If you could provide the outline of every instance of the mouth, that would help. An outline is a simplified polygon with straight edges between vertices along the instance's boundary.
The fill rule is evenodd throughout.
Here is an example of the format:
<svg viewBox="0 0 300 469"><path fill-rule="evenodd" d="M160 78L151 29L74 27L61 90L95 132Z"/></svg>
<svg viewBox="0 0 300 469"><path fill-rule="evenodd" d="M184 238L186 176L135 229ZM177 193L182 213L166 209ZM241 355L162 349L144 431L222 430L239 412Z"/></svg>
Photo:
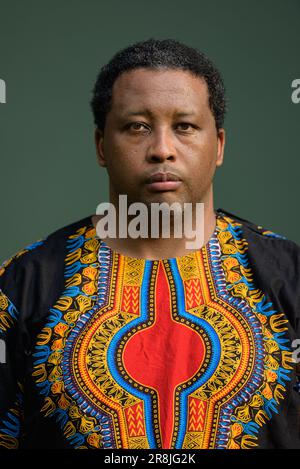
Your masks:
<svg viewBox="0 0 300 469"><path fill-rule="evenodd" d="M182 181L178 176L173 173L167 172L157 172L149 177L146 181L147 188L152 192L173 191L177 190L177 188L181 185Z"/></svg>

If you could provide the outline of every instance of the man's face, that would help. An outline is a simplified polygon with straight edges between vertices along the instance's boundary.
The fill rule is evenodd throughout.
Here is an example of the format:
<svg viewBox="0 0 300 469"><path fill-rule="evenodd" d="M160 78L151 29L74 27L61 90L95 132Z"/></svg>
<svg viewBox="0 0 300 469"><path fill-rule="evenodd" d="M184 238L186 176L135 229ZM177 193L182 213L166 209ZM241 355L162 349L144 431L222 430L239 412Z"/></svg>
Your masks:
<svg viewBox="0 0 300 469"><path fill-rule="evenodd" d="M170 204L174 202L208 202L211 196L212 182L216 167L222 165L225 137L224 130L216 131L214 116L209 106L208 90L205 81L187 71L167 69L163 70L136 69L119 75L113 86L111 109L107 115L104 133L96 131L96 142L99 164L107 168L110 182L110 201L118 205L118 194L127 194L128 203L143 202L148 205L152 202L166 202Z"/></svg>

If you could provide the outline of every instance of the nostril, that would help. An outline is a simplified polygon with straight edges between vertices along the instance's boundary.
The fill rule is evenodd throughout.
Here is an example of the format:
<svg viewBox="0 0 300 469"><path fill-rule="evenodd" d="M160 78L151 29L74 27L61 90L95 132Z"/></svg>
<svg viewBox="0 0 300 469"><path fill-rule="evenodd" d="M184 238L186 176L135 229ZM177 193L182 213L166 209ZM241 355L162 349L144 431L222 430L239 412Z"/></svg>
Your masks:
<svg viewBox="0 0 300 469"><path fill-rule="evenodd" d="M175 156L171 154L172 155L166 155L166 156L162 154L153 154L150 156L150 160L156 162L161 161L166 159L167 160L171 160L171 161L175 159Z"/></svg>

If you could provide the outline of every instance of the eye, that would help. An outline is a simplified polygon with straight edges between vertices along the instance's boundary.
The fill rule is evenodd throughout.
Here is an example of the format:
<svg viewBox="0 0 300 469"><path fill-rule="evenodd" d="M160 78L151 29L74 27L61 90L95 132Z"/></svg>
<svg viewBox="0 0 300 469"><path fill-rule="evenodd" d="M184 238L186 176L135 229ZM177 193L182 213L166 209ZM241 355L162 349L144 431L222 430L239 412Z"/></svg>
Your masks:
<svg viewBox="0 0 300 469"><path fill-rule="evenodd" d="M194 129L196 127L193 124L185 122L184 122L177 124L177 127L181 127L181 130L185 131Z"/></svg>
<svg viewBox="0 0 300 469"><path fill-rule="evenodd" d="M128 124L127 128L134 131L139 132L142 130L149 130L149 127L144 124L145 123L137 122L133 122Z"/></svg>

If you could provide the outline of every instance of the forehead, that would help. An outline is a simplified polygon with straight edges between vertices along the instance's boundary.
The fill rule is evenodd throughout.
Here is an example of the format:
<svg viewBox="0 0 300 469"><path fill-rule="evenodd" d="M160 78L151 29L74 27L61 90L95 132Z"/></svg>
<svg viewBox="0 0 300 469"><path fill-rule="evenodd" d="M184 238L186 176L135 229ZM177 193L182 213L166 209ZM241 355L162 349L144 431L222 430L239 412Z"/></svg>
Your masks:
<svg viewBox="0 0 300 469"><path fill-rule="evenodd" d="M131 110L141 105L150 110L180 110L188 108L194 112L202 112L204 107L209 108L208 89L205 80L200 77L193 75L190 71L176 70L154 70L141 68L125 72L120 75L114 83L112 95L112 109L121 113Z"/></svg>

